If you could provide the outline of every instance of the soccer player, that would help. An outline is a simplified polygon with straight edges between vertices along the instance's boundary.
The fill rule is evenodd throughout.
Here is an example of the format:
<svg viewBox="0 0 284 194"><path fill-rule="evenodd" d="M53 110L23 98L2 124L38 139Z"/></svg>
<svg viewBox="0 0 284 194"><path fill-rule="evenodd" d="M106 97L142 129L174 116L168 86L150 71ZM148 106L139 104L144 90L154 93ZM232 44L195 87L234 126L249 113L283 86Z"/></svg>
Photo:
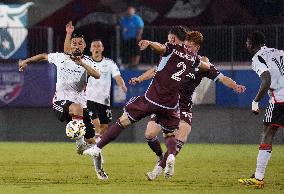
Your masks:
<svg viewBox="0 0 284 194"><path fill-rule="evenodd" d="M127 92L127 88L123 79L120 74L119 69L114 61L110 59L103 56L104 47L101 40L93 40L91 44L90 50L92 54L91 58L96 66L100 71L101 74L100 79L96 79L90 76L88 79L87 87L86 88L87 108L91 117L91 118L96 130L96 142L100 141L100 136L105 132L108 127L108 123L112 121L112 115L110 107L110 96L111 82L111 78L114 78L117 84L122 90L122 91ZM64 44L64 52L69 53L70 51L70 38L74 30L72 23L73 22L69 22L66 26L66 36Z"/></svg>
<svg viewBox="0 0 284 194"><path fill-rule="evenodd" d="M155 75L144 96L133 97L126 105L124 109L125 110L123 114L114 125L112 125L102 137L101 141L97 143L97 146L93 147L93 153L95 156L100 154L102 148L110 142L117 138L123 129L147 116L152 114L156 114L162 128L165 139L166 146L169 154L166 161L165 178L173 176L175 163L176 141L174 134L174 131L178 128L179 120L176 110L179 98L178 89L185 77L194 71L197 66L204 69L209 68L206 63L200 62L199 58L194 53L190 52L184 44L186 34L186 30L181 26L171 28L169 34L173 35L174 43L167 42L165 45L147 40L143 40L139 42L140 49L143 50L149 47L158 53L160 53L162 56Z"/></svg>
<svg viewBox="0 0 284 194"><path fill-rule="evenodd" d="M179 153L187 139L191 131L192 115L192 99L193 93L196 87L200 84L201 80L205 77L215 81L219 81L226 86L233 89L235 92L240 93L245 91L245 86L239 85L230 78L225 76L216 69L213 64L210 64L210 69L207 71L201 71L197 70L190 76L188 76L179 91L180 96L179 107L179 114L180 118L179 129L176 133L177 145L176 150L176 155ZM159 157L159 161L154 167L153 171L146 173L148 180L153 180L157 178L165 167L165 160L167 157L168 153L165 153L164 158L161 146L159 140L157 136L161 129L159 125L159 120L157 120L156 115L151 115L151 120L148 122L146 131L145 132L145 136L149 146L152 150ZM192 31L187 33L185 44L190 48L192 52L197 53L199 50L203 42L203 36L200 32L196 31ZM130 84L135 84L140 83L144 81L153 77L156 68L154 68L147 71L143 74L137 78L133 78L130 80ZM201 60L209 61L207 57L201 57ZM170 42L171 37L168 37Z"/></svg>
<svg viewBox="0 0 284 194"><path fill-rule="evenodd" d="M40 54L21 61L19 63L19 71L24 71L28 64L46 60L47 61L54 64L57 68L57 79L55 97L54 95L53 109L59 121L68 123L73 120L83 120L86 127L86 132L85 136L77 140L76 139L77 151L79 154L90 155L87 150L91 147L84 141L84 137L87 142L91 143L95 133L88 114L85 108L86 103L84 90L86 82L87 75L91 76L97 79L100 78L100 73L94 68L91 60L83 54L83 52L86 46L83 36L74 34L71 38L71 54L60 53ZM100 157L95 158L91 155L96 169L97 175L99 179L106 179L107 177L101 166Z"/></svg>
<svg viewBox="0 0 284 194"><path fill-rule="evenodd" d="M249 178L237 180L241 183L245 185L251 185L260 188L264 188L264 180L265 170L272 153L272 141L278 128L280 127L284 127L284 65L283 61L284 55L284 51L273 48L269 48L265 46L265 37L263 33L258 31L256 31L247 37L246 45L249 52L252 56L252 69L257 73L261 80L261 84L258 92L252 102L252 112L258 115L259 111L259 102L264 96L268 92L270 99L269 106L267 107L263 121L263 130L260 143L259 148L255 173Z"/></svg>

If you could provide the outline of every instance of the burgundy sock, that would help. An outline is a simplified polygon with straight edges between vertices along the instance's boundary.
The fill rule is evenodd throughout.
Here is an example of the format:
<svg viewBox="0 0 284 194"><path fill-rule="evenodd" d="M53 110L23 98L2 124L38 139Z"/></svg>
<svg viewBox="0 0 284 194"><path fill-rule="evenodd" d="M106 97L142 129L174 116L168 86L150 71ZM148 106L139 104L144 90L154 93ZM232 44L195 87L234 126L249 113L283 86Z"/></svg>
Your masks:
<svg viewBox="0 0 284 194"><path fill-rule="evenodd" d="M101 149L106 145L112 141L116 139L123 130L124 128L121 124L119 120L117 122L110 127L108 129L102 136L100 141L97 143L97 147L101 148Z"/></svg>
<svg viewBox="0 0 284 194"><path fill-rule="evenodd" d="M169 154L168 155L168 150L164 155L162 159L161 161L160 159L159 166L160 166L164 169L166 165L166 161Z"/></svg>
<svg viewBox="0 0 284 194"><path fill-rule="evenodd" d="M154 153L159 157L160 157L161 160L163 156L163 154L160 142L157 136L151 139L148 139L146 138L147 141L149 146Z"/></svg>
<svg viewBox="0 0 284 194"><path fill-rule="evenodd" d="M176 154L176 150L177 142L174 135L166 137L165 138L165 142L167 149L168 154L171 155L169 154L174 154L174 155Z"/></svg>

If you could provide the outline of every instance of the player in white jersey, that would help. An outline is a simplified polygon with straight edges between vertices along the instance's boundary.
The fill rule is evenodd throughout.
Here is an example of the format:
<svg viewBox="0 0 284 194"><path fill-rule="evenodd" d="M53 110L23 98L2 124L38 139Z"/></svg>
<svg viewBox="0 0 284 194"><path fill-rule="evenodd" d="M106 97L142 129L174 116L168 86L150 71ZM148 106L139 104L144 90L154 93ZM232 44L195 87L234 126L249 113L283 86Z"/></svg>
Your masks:
<svg viewBox="0 0 284 194"><path fill-rule="evenodd" d="M112 115L110 107L110 99L111 79L114 78L118 86L125 92L127 92L127 88L123 79L120 74L119 69L114 61L110 59L103 56L104 47L102 41L98 39L92 41L91 45L90 50L92 54L91 58L94 62L96 66L100 71L101 75L100 79L94 79L93 77L89 77L86 89L87 107L93 123L96 129L96 135L99 137L105 132L108 127L108 123L112 120ZM64 44L64 50L66 53L70 52L70 43L69 38L74 31L74 27L72 26L72 22L69 22L66 26L66 36ZM96 140L99 141L99 139Z"/></svg>
<svg viewBox="0 0 284 194"><path fill-rule="evenodd" d="M87 142L91 143L95 134L94 129L89 116L85 108L86 101L84 91L87 75L91 76L97 79L101 77L99 71L94 68L95 64L87 57L82 54L86 46L84 39L82 35L74 35L71 39L71 54L60 53L40 54L19 62L19 70L22 71L26 68L28 64L45 60L55 65L57 69L57 76L56 91L53 104L53 109L58 119L62 122L69 122L72 120L83 120L86 127L86 132L85 136L77 140L76 141L78 153L88 155L88 150L92 146L86 143L84 139L85 138ZM102 179L108 178L102 169L100 160L98 163L99 158L92 157L96 168L98 177Z"/></svg>
<svg viewBox="0 0 284 194"><path fill-rule="evenodd" d="M250 178L244 179L239 179L239 182L245 185L251 185L260 188L264 188L264 180L263 182L266 167L271 156L272 150L272 141L278 128L280 127L284 127L284 60L283 62L284 55L284 51L273 48L269 48L265 46L265 37L263 33L257 31L248 36L246 44L249 51L253 56L252 61L252 69L257 73L261 80L261 84L259 90L252 103L252 110L255 114L259 114L259 102L264 96L268 92L270 99L270 103L266 110L265 115L263 122L264 125L257 159L256 170L254 174Z"/></svg>

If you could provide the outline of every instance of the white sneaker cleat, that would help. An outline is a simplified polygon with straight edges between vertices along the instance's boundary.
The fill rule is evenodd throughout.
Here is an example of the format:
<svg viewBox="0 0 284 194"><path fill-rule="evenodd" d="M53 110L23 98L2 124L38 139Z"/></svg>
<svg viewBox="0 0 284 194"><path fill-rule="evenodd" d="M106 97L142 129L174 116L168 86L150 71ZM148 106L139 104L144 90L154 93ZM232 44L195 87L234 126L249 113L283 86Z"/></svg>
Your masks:
<svg viewBox="0 0 284 194"><path fill-rule="evenodd" d="M99 148L95 145L93 145L87 149L83 151L83 154L86 155L97 157L99 157L102 150L102 149Z"/></svg>
<svg viewBox="0 0 284 194"><path fill-rule="evenodd" d="M96 173L99 180L107 180L108 178L108 176L105 172L103 168L99 170L96 170Z"/></svg>
<svg viewBox="0 0 284 194"><path fill-rule="evenodd" d="M167 159L166 164L165 170L164 171L164 175L166 179L167 179L171 178L174 174L175 157L173 154L170 154Z"/></svg>
<svg viewBox="0 0 284 194"><path fill-rule="evenodd" d="M159 163L157 163L153 170L154 171L148 172L145 174L148 180L151 181L155 180L157 177L161 175L163 169L160 165L159 167Z"/></svg>

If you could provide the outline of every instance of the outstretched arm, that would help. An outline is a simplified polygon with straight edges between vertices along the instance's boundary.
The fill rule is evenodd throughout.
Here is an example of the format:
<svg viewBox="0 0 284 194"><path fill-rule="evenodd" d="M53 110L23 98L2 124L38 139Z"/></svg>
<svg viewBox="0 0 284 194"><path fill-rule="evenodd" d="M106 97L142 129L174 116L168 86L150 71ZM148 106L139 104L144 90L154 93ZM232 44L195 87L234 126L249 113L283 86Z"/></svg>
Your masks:
<svg viewBox="0 0 284 194"><path fill-rule="evenodd" d="M166 46L157 42L153 42L148 40L141 40L138 45L139 45L140 49L140 50L144 50L148 47L149 47L157 53L160 54L162 54L166 52Z"/></svg>
<svg viewBox="0 0 284 194"><path fill-rule="evenodd" d="M123 79L120 75L118 75L113 78L115 79L118 86L126 93L127 92L127 88Z"/></svg>
<svg viewBox="0 0 284 194"><path fill-rule="evenodd" d="M66 34L64 44L64 52L70 54L71 50L71 40L72 34L74 31L74 27L72 23L72 21L71 21L67 23L66 28Z"/></svg>
<svg viewBox="0 0 284 194"><path fill-rule="evenodd" d="M245 92L246 89L245 86L241 85L239 85L233 80L229 77L223 75L217 79L219 80L219 81L227 87L232 89L237 93L241 93Z"/></svg>
<svg viewBox="0 0 284 194"><path fill-rule="evenodd" d="M134 77L129 80L129 84L135 85L147 80L152 79L154 76L156 72L156 68L153 68L148 70L138 77Z"/></svg>
<svg viewBox="0 0 284 194"><path fill-rule="evenodd" d="M18 64L19 70L20 71L24 71L26 67L28 64L37 62L41 61L48 60L48 55L45 53L41 54L39 54L32 57L28 58L24 60L20 60Z"/></svg>

